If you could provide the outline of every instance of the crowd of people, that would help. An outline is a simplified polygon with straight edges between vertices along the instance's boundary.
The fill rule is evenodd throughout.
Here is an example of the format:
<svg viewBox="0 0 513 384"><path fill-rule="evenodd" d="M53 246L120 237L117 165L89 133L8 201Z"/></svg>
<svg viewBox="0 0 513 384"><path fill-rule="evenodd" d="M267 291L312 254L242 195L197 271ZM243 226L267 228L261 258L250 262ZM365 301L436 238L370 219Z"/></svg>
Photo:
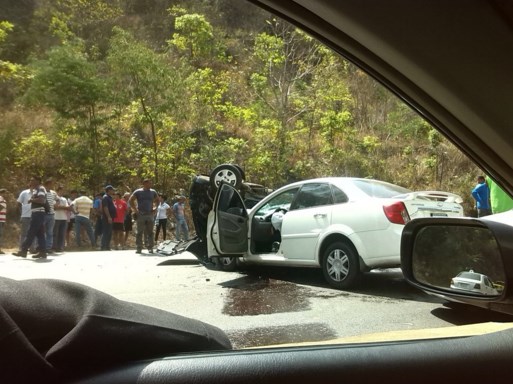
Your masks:
<svg viewBox="0 0 513 384"><path fill-rule="evenodd" d="M171 206L167 201L167 196L156 192L153 188L151 179L144 179L141 187L133 191L119 192L111 185L107 185L102 193L98 193L91 199L84 190L72 190L67 193L62 185L54 186L54 180L50 177L43 182L39 176L33 176L30 180L28 187L18 195L17 204L20 216L20 229L19 250L12 255L26 258L29 252L33 258L46 258L48 254L63 252L65 248L75 246L80 249L96 250L129 249L128 241L135 222L136 237L135 241L136 253L141 253L145 249L152 254L160 236L166 242L169 222L175 223L175 240L186 242L189 238L189 230L185 215L185 196L179 196ZM6 189L0 189L0 254L4 253L2 249L2 239L7 216Z"/></svg>

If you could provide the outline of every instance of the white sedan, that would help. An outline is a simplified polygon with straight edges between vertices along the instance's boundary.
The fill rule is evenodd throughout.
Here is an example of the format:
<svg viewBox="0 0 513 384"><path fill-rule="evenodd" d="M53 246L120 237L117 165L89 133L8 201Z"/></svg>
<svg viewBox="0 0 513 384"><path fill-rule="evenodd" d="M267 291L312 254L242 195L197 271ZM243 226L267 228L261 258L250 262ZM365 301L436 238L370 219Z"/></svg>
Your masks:
<svg viewBox="0 0 513 384"><path fill-rule="evenodd" d="M400 266L400 238L405 223L418 217L463 217L462 198L452 193L434 191L414 192L390 183L369 179L340 177L306 180L287 185L277 190L247 210L237 190L229 184L221 184L216 194L213 207L209 215L207 227L207 252L209 258L224 264L225 269L234 270L241 257L245 264L321 268L325 278L330 285L340 289L350 288L358 282L361 273L376 268Z"/></svg>
<svg viewBox="0 0 513 384"><path fill-rule="evenodd" d="M489 277L483 274L475 272L472 270L468 271L462 271L455 277L451 280L450 289L462 290L476 293L484 295L498 295L499 293L492 282Z"/></svg>

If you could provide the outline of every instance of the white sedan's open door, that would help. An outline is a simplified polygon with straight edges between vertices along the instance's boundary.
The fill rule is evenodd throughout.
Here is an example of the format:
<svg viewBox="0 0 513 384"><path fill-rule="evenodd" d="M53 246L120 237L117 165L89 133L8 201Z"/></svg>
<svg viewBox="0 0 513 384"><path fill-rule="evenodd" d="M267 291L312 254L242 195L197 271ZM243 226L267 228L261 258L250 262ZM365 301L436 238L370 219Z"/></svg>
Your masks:
<svg viewBox="0 0 513 384"><path fill-rule="evenodd" d="M230 185L222 183L219 188L214 199L214 203L208 227L209 256L217 255L240 255L246 252L248 248L248 214L242 199L237 190Z"/></svg>

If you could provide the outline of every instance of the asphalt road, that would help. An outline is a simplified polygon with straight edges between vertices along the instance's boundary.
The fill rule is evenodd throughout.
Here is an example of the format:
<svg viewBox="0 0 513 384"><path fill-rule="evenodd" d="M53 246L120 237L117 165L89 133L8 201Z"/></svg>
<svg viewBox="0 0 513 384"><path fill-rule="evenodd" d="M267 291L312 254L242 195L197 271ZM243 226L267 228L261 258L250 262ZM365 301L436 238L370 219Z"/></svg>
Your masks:
<svg viewBox="0 0 513 384"><path fill-rule="evenodd" d="M49 256L47 260L24 259L9 255L0 255L0 275L14 279L51 278L75 281L106 292L120 299L153 306L215 325L226 331L236 348L306 341L316 341L392 331L433 328L493 321L511 321L513 318L475 308L449 308L443 305L444 301L415 289L405 282L399 269L377 271L365 274L361 287L350 292L331 289L324 282L320 271L311 269L259 268L240 273L211 270L199 264L194 256L188 253L172 256L137 254L130 250L120 251L72 252Z"/></svg>

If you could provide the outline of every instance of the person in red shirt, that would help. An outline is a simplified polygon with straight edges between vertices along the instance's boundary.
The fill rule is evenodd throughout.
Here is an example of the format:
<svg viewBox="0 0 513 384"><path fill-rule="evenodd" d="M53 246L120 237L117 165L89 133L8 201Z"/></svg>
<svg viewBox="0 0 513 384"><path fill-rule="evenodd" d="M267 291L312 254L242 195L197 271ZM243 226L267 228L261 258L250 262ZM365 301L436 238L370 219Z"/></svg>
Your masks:
<svg viewBox="0 0 513 384"><path fill-rule="evenodd" d="M115 250L125 248L124 243L124 222L125 216L128 206L125 200L121 197L121 193L117 192L114 195L114 205L116 209L116 216L113 220L113 241Z"/></svg>

